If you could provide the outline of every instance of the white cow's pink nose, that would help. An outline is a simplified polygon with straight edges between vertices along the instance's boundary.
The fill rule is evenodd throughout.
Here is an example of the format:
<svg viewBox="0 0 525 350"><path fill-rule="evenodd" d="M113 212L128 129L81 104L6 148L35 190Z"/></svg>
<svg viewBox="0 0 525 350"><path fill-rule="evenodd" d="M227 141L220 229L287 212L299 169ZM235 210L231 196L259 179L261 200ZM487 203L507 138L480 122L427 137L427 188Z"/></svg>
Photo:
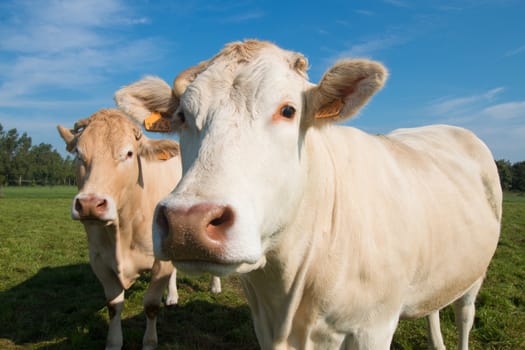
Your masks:
<svg viewBox="0 0 525 350"><path fill-rule="evenodd" d="M235 216L232 207L205 203L195 205L188 208L174 208L167 206L161 204L158 208L155 221L157 226L159 236L161 243L162 254L172 260L187 261L193 261L195 260L220 263L221 258L227 237L227 230L234 224Z"/></svg>
<svg viewBox="0 0 525 350"><path fill-rule="evenodd" d="M86 195L77 195L74 200L73 204L72 213L73 219L78 219L82 220L86 219L105 220L109 219L108 215L110 211L111 204L110 206L111 201L106 196L93 194L88 194Z"/></svg>

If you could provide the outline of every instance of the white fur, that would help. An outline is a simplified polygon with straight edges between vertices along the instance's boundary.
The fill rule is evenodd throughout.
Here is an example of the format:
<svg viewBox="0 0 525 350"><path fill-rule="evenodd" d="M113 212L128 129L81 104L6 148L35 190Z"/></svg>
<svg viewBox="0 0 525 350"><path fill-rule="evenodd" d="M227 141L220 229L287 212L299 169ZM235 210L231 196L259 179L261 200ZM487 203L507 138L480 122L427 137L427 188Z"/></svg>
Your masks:
<svg viewBox="0 0 525 350"><path fill-rule="evenodd" d="M194 80L181 85L187 86L176 114L184 113L186 122L180 131L183 171L183 178L173 193L162 201L166 206L187 207L201 202L233 206L236 223L227 231L221 265L187 261L180 268L230 272L232 263L237 265L251 310L258 339L262 349L388 349L399 319L430 315L432 343L440 347L437 311L456 300L461 348L465 350L474 313L473 302L497 244L500 229L502 195L493 158L486 146L469 131L447 126L400 130L386 136L371 136L356 129L329 125L352 115L385 83L386 71L379 63L363 60L343 61L331 68L318 86L310 85L296 60L298 55L265 43L251 55L243 53L255 42L251 41L238 51L233 43L201 70ZM283 103L291 104L298 111L294 120L274 118ZM131 85L118 93L140 106L137 85ZM132 109L120 106L133 115Z"/></svg>

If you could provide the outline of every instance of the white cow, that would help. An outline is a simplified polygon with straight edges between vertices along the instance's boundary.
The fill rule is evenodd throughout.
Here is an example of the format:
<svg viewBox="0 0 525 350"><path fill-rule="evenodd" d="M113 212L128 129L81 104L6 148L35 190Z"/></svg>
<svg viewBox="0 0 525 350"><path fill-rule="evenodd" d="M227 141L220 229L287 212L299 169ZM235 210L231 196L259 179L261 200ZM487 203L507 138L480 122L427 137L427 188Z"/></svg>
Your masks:
<svg viewBox="0 0 525 350"><path fill-rule="evenodd" d="M152 271L151 281L144 297L144 310L147 317L147 325L143 340L143 349L154 349L157 345L156 319L163 294L169 283L166 305L177 304L176 272L171 263L155 260L153 256L152 229L153 212L157 202L174 188L180 178L181 170L178 144L171 140L152 140L143 135L140 128L119 110L99 110L89 118L78 121L73 130L58 125L58 131L66 143L68 150L77 156L77 181L80 191L74 198L71 210L72 218L83 222L87 235L91 267L104 288L110 320L106 344L106 349L120 349L122 345L121 313L124 301L124 291L130 287L143 271ZM212 280L212 292L220 292L220 280L215 276Z"/></svg>
<svg viewBox="0 0 525 350"><path fill-rule="evenodd" d="M181 73L175 81L173 89L159 79L149 78L119 90L115 97L121 109L141 121L153 111L174 114L172 127L179 131L184 175L176 189L157 206L154 227L155 255L185 270L226 274L236 271L242 273L243 286L251 309L258 341L263 349L389 349L399 319L436 315L438 310L454 302L460 334L459 345L462 350L468 348L468 334L474 320L474 301L498 242L502 212L502 193L494 160L488 148L468 130L443 125L397 130L385 136L370 135L354 128L333 125L354 115L385 82L388 73L380 63L367 60L342 60L327 71L317 86L306 80L307 61L301 54L283 50L268 42L247 41L228 45L212 59Z"/></svg>

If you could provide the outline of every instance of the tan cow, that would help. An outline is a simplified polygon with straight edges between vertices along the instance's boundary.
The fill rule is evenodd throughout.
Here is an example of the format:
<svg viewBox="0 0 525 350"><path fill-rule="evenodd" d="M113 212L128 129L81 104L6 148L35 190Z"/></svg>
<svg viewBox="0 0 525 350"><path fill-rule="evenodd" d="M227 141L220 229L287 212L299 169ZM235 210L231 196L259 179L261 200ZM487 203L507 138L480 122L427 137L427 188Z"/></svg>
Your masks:
<svg viewBox="0 0 525 350"><path fill-rule="evenodd" d="M147 317L147 325L143 340L143 349L154 349L157 343L156 319L164 290L169 285L166 305L177 304L176 272L170 262L154 260L151 228L154 208L158 201L172 190L178 182L181 172L178 143L170 140L152 140L143 135L139 126L132 122L121 111L108 109L100 111L76 123L73 130L59 126L58 131L66 143L68 150L77 156L77 180L79 191L72 202L71 217L82 222L87 234L91 267L104 288L110 319L106 349L120 349L122 345L121 315L124 299L124 291L130 287L142 272L151 270L151 281L144 297L144 310ZM211 291L220 292L220 280L214 276Z"/></svg>
<svg viewBox="0 0 525 350"><path fill-rule="evenodd" d="M461 349L467 349L469 332L474 319L474 301L498 242L502 210L502 193L494 160L488 148L472 132L456 127L440 125L395 131L385 136L369 135L355 128L335 125L355 114L385 82L388 73L380 63L367 60L342 60L327 71L318 85L308 82L306 76L307 60L300 54L284 50L268 42L247 41L228 45L212 59L181 73L175 81L173 90L160 79L149 78L119 90L115 97L121 109L141 121L155 110L173 116L172 126L179 131L183 176L175 190L158 204L154 221L155 253L158 258L172 260L178 268L226 274L236 271L242 273L243 286L251 309L258 341L263 349L389 349L399 319L431 315L435 321L439 309L454 302Z"/></svg>

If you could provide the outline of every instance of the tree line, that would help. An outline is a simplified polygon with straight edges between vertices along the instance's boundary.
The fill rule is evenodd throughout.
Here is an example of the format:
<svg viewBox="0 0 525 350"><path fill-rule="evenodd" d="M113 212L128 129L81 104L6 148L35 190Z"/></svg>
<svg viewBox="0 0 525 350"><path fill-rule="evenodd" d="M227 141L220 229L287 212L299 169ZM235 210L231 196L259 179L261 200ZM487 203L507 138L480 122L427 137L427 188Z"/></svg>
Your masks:
<svg viewBox="0 0 525 350"><path fill-rule="evenodd" d="M72 185L76 184L75 177L75 172L74 159L68 156L64 159L57 151L53 149L51 144L41 143L37 145L32 145L32 139L25 132L20 135L16 129L6 131L0 123L0 186L10 185L20 186L43 185Z"/></svg>
<svg viewBox="0 0 525 350"><path fill-rule="evenodd" d="M516 162L512 164L510 161L504 160L497 160L496 164L498 168L499 175L502 188L504 191L508 191L525 192L525 161Z"/></svg>
<svg viewBox="0 0 525 350"><path fill-rule="evenodd" d="M67 155L65 159L49 144L43 143L33 146L31 138L25 133L19 135L16 129L5 131L0 123L0 185L75 185L75 160ZM496 161L502 188L506 191L512 191L525 192L525 161L514 163L502 159Z"/></svg>

